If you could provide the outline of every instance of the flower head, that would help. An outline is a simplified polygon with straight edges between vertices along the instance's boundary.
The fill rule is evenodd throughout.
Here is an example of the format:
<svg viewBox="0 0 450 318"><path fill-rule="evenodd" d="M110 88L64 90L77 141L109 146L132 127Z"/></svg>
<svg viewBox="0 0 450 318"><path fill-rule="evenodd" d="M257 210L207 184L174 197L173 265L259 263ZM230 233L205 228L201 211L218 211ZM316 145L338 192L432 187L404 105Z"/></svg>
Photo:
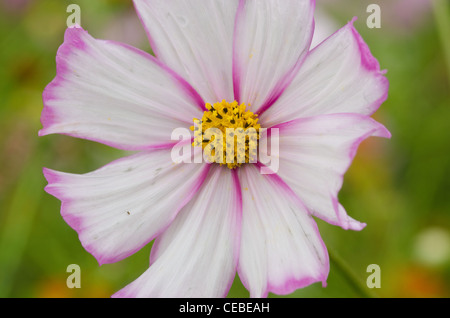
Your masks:
<svg viewBox="0 0 450 318"><path fill-rule="evenodd" d="M45 190L62 201L61 213L66 222L78 232L81 243L101 264L119 261L133 254L154 239L148 270L133 282L115 294L114 297L221 297L227 294L236 272L252 297L264 297L270 292L286 294L315 282L325 285L329 270L328 254L313 216L345 229L360 230L366 225L349 217L337 198L343 179L360 143L369 136L391 137L385 127L370 118L387 97L388 82L368 47L350 22L311 51L310 46L314 28L313 14L315 3L311 0L210 0L134 0L135 7L148 34L155 57L124 44L94 39L80 27L68 29L57 55L57 77L45 88L41 135L56 133L97 141L121 149L139 152L90 173L78 175L43 169L49 184ZM279 132L279 169L272 174L260 174L264 164L259 161L253 162L252 148L268 141L267 135L259 134L234 147L233 163L227 160L226 138L205 139L206 128L214 128L226 133L227 129L277 128ZM212 141L218 143L208 163L174 163L171 159L173 129L192 126L194 133L193 143L206 150Z"/></svg>

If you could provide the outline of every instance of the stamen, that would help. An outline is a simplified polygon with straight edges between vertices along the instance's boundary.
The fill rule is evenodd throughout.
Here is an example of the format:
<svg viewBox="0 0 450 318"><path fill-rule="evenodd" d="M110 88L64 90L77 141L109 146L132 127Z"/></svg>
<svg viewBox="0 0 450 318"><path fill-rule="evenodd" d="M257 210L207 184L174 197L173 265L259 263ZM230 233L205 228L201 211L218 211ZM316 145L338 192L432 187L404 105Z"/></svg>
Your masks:
<svg viewBox="0 0 450 318"><path fill-rule="evenodd" d="M209 153L209 161L227 165L228 168L233 169L239 167L244 163L255 162L259 137L259 132L260 126L257 115L246 109L248 107L244 103L239 105L237 101L230 103L224 100L212 105L209 103L205 104L206 109L201 120L193 119L194 124L191 128L194 133L194 146L202 145L203 150L207 147ZM222 140L215 140L215 135L209 135L206 139L205 132L211 128L219 129L222 133ZM223 155L221 159L220 150L222 150Z"/></svg>

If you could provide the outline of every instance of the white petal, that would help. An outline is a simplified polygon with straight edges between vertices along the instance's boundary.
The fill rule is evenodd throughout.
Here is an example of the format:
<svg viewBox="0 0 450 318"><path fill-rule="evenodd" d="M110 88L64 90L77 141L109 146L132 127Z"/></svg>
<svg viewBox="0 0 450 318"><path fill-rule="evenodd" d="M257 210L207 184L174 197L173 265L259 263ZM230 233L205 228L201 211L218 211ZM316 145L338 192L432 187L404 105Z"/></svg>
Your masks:
<svg viewBox="0 0 450 318"><path fill-rule="evenodd" d="M53 195L62 201L61 213L66 222L78 232L80 241L87 251L94 255L100 264L116 262L136 252L162 232L176 216L178 212L194 195L201 185L208 171L208 166L203 164L174 164L171 159L169 150L154 150L118 160L96 171L82 175L69 174L45 169L44 174L49 183L45 189L49 193Z"/></svg>
<svg viewBox="0 0 450 318"><path fill-rule="evenodd" d="M276 103L261 115L260 120L264 126L268 127L298 118L335 113L356 113L366 115L372 115L387 98L388 81L380 70L378 62L371 54L369 49L353 26L353 20L327 39L310 52L295 78Z"/></svg>
<svg viewBox="0 0 450 318"><path fill-rule="evenodd" d="M181 0L135 0L134 3L137 11L147 31L153 50L158 58L185 78L200 94L206 102L216 102L225 99L229 101L233 101L232 70L232 43L235 17L238 0L191 0L187 1Z"/></svg>
<svg viewBox="0 0 450 318"><path fill-rule="evenodd" d="M236 174L227 168L213 165L210 173L201 190L180 213L168 229L156 240L152 250L151 265L149 269L132 283L117 293L112 297L225 297L235 276L239 250L240 229L242 205L241 197Z"/></svg>
<svg viewBox="0 0 450 318"><path fill-rule="evenodd" d="M269 107L280 95L298 70L309 49L313 34L314 24L313 19L314 1L308 0L268 0L266 1L241 1L238 10L236 21L235 37L233 47L233 70L235 97L237 101L253 105L252 109L258 112Z"/></svg>
<svg viewBox="0 0 450 318"><path fill-rule="evenodd" d="M80 28L70 28L66 31L64 44L60 48L57 55L57 76L47 87L44 92L44 109L42 115L43 128L39 135L59 133L101 142L111 146L127 150L135 150L146 149L171 143L170 137L174 128L190 126L193 118L201 115L202 100L191 87L177 75L148 54L122 44L94 39L87 32Z"/></svg>
<svg viewBox="0 0 450 318"><path fill-rule="evenodd" d="M331 114L296 120L279 126L280 141L280 155L278 175L284 180L301 199L312 214L332 224L340 226L345 229L361 230L365 225L349 217L344 209L338 202L337 195L342 186L344 174L347 170L356 154L359 144L365 139L371 136L377 136L389 138L390 134L386 128L369 117L356 114Z"/></svg>
<svg viewBox="0 0 450 318"><path fill-rule="evenodd" d="M241 280L249 291L251 297L266 297L268 292L273 292L277 294L287 294L320 280L325 285L329 270L328 254L326 248L321 239L315 222L303 205L288 187L275 175L261 175L256 166L247 165L239 170L239 176L242 188L243 206L241 246L238 269Z"/></svg>
<svg viewBox="0 0 450 318"><path fill-rule="evenodd" d="M330 16L321 8L316 8L314 15L315 26L314 33L310 48L312 49L314 48L335 32L338 28L336 21Z"/></svg>

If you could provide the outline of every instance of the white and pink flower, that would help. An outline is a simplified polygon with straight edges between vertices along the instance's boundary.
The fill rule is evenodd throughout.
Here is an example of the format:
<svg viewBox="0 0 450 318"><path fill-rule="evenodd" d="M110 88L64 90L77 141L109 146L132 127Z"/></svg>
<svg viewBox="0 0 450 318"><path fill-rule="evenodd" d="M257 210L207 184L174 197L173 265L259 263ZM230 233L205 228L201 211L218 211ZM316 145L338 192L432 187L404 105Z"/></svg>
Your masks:
<svg viewBox="0 0 450 318"><path fill-rule="evenodd" d="M286 294L315 282L325 285L329 270L328 254L313 217L317 217L345 229L360 230L366 225L351 218L337 199L344 175L355 155L359 144L370 136L391 137L387 129L370 117L387 98L388 80L351 21L311 51L310 46L314 29L314 0L188 0L134 0L136 10L146 30L156 57L124 44L94 39L80 27L67 29L64 42L57 53L57 77L45 88L41 136L56 133L92 140L120 149L139 152L90 173L78 175L43 169L48 183L46 191L62 201L61 213L66 222L77 231L82 245L102 264L121 261L155 239L148 270L113 297L226 297L236 272L252 297L265 297L269 293ZM258 116L261 128L279 128L280 153L278 174L260 175L261 163L243 165L232 169L216 164L174 164L171 159L172 131L180 127L190 128L193 118L201 118L207 104L223 101L245 103Z"/></svg>

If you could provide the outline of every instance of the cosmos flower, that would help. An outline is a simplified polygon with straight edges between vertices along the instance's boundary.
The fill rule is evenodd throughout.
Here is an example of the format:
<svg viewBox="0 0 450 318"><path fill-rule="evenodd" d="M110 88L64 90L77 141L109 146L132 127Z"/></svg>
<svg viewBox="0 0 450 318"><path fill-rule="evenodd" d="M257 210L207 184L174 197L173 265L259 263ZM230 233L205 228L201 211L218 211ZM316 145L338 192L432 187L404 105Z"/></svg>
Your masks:
<svg viewBox="0 0 450 318"><path fill-rule="evenodd" d="M387 98L388 80L351 21L311 51L310 45L314 29L314 1L306 0L188 0L134 0L135 8L146 30L156 57L124 44L95 39L80 27L69 28L57 55L57 75L44 91L41 136L56 133L92 140L120 149L138 152L90 173L79 175L43 169L48 183L46 191L62 201L61 214L65 221L78 232L81 243L101 264L117 262L133 254L154 239L148 270L117 293L113 297L225 297L237 273L252 297L265 297L269 293L286 294L315 282L325 285L329 270L328 254L313 216L345 229L360 230L366 225L351 218L337 199L344 175L355 155L359 144L369 136L390 137L389 131L370 117ZM196 121L223 128L239 125L279 129L279 170L273 174L261 174L262 162L225 165L215 163L173 163L170 152L176 141L171 140L171 132L180 127L190 128Z"/></svg>

